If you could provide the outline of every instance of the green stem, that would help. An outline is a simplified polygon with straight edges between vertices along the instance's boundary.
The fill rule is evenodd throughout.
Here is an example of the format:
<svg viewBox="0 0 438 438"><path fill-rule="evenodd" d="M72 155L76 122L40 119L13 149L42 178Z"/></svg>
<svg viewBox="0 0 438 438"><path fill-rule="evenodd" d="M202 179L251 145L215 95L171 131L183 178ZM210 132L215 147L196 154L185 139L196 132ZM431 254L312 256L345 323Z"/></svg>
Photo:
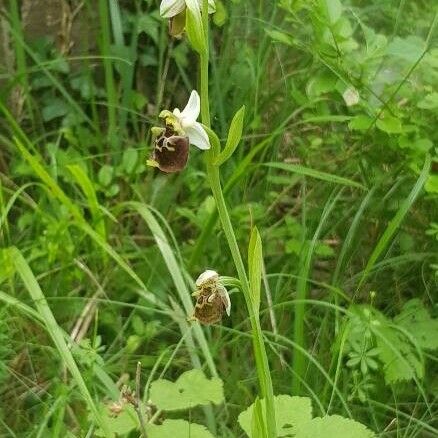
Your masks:
<svg viewBox="0 0 438 438"><path fill-rule="evenodd" d="M212 149L207 152L207 173L208 179L216 204L219 216L222 226L237 272L241 285L251 323L254 353L261 397L265 400L266 406L266 421L268 438L276 438L276 430L273 389L268 360L259 319L254 310L251 298L250 290L250 286L244 264L238 245L225 201L220 180L219 167L213 164L218 151ZM205 53L200 54L200 83L201 105L201 114L202 122L205 126L210 127L210 118L208 88L208 69L209 65L208 44L209 40L208 35L208 4L207 0L203 0L202 12L204 33L206 40L207 49Z"/></svg>

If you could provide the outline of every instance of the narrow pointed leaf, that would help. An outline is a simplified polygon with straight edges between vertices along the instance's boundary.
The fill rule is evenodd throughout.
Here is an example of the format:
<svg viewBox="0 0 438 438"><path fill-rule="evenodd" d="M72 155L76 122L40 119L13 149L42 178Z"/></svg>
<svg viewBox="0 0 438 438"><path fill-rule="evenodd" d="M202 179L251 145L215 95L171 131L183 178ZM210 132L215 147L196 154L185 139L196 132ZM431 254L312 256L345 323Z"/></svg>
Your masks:
<svg viewBox="0 0 438 438"><path fill-rule="evenodd" d="M260 305L261 273L262 273L262 244L260 235L256 227L254 227L251 236L249 244L248 253L249 281L250 285L251 297L254 309L257 315L258 314Z"/></svg>
<svg viewBox="0 0 438 438"><path fill-rule="evenodd" d="M343 185L365 189L363 185L359 183L346 178L324 172L319 171L315 169L296 164L288 163L274 162L264 163L265 166L276 168L294 173L311 177L325 181L338 184Z"/></svg>
<svg viewBox="0 0 438 438"><path fill-rule="evenodd" d="M430 155L427 155L421 172L414 186L408 196L404 199L392 220L389 223L369 258L361 277L357 289L361 287L367 278L375 264L390 242L392 238L399 228L402 222L417 198L421 191L429 175L431 166L431 159Z"/></svg>
<svg viewBox="0 0 438 438"><path fill-rule="evenodd" d="M17 248L13 247L9 251L15 267L35 305L39 314L47 329L59 353L60 357L69 370L95 420L103 430L106 437L112 437L113 435L107 424L102 417L95 403L69 348L64 338L63 333L56 320L51 310L36 278L22 254Z"/></svg>
<svg viewBox="0 0 438 438"><path fill-rule="evenodd" d="M244 118L245 114L245 106L242 106L236 113L234 116L229 129L227 140L225 147L218 157L215 162L216 165L220 165L222 164L231 157L238 145L241 139L242 135Z"/></svg>

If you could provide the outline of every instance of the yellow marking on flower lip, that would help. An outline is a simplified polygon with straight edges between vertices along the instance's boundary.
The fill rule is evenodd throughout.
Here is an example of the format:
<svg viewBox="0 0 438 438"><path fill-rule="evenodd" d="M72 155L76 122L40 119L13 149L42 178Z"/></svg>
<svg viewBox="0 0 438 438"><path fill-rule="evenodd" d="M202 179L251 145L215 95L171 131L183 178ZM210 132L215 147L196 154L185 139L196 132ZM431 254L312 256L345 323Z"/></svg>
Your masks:
<svg viewBox="0 0 438 438"><path fill-rule="evenodd" d="M159 163L156 161L152 159L147 159L146 161L146 165L151 167L155 167L157 168L159 167Z"/></svg>

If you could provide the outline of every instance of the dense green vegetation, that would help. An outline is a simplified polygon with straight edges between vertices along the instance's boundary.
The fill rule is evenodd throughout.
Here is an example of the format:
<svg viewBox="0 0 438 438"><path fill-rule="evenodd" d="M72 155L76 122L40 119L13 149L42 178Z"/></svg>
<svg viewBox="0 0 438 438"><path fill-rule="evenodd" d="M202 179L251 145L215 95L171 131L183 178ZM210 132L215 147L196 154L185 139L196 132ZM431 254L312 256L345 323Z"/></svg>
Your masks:
<svg viewBox="0 0 438 438"><path fill-rule="evenodd" d="M438 130L438 11L430 0L340 0L216 1L216 13L206 14L208 1L186 0L185 32L173 39L167 18L161 17L159 0L58 1L57 27L33 34L27 1L1 1L0 116L0 437L246 437L410 437L438 437ZM186 168L172 174L159 171L161 155L154 146L174 135L194 141L185 119L160 111L184 108L193 89L200 93L200 131L208 133L209 151L191 146ZM227 288L231 301L230 317L215 296L221 321L206 325L193 320L194 307L211 288ZM208 268L221 274L210 283L194 282Z"/></svg>

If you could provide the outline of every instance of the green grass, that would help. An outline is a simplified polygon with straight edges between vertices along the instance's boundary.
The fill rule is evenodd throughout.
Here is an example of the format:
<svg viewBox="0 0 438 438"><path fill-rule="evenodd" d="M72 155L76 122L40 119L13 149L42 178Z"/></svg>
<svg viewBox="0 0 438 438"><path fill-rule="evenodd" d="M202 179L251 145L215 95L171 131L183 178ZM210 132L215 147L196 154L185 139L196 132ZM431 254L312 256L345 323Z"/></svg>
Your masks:
<svg viewBox="0 0 438 438"><path fill-rule="evenodd" d="M186 38L170 40L167 22L158 15L158 1L85 1L73 21L71 32L57 26L34 22L18 1L9 1L1 17L0 126L0 437L112 436L121 423L131 421L131 431L117 435L128 438L140 435L135 410L131 419L109 415L128 385L142 401L147 420L156 423L175 418L206 426L217 438L245 437L237 416L257 399L252 436L274 436L275 394L311 397L314 416L339 415L362 422L379 437L431 437L438 434L436 392L438 348L432 335L436 327L438 275L436 222L438 208L436 91L438 82L437 15L430 2L327 1L303 2L220 2L227 13L209 17L208 50L197 56ZM215 149L206 153L191 146L188 166L178 174L165 174L144 164L152 156L151 126L161 124L158 115L162 109L183 108L192 89L202 94L202 123L210 127ZM223 381L224 402L170 413L148 404L151 383L161 378L173 381L193 367ZM221 274L232 298L231 316L210 327L188 321L194 310L195 279L208 268ZM349 107L342 94L353 87L360 94L358 103ZM402 318L415 299L418 306L410 321ZM70 38L71 50L61 54L58 43ZM142 362L141 387L136 387L136 363ZM46 38L34 36L35 26ZM73 12L80 2L69 2Z"/></svg>

